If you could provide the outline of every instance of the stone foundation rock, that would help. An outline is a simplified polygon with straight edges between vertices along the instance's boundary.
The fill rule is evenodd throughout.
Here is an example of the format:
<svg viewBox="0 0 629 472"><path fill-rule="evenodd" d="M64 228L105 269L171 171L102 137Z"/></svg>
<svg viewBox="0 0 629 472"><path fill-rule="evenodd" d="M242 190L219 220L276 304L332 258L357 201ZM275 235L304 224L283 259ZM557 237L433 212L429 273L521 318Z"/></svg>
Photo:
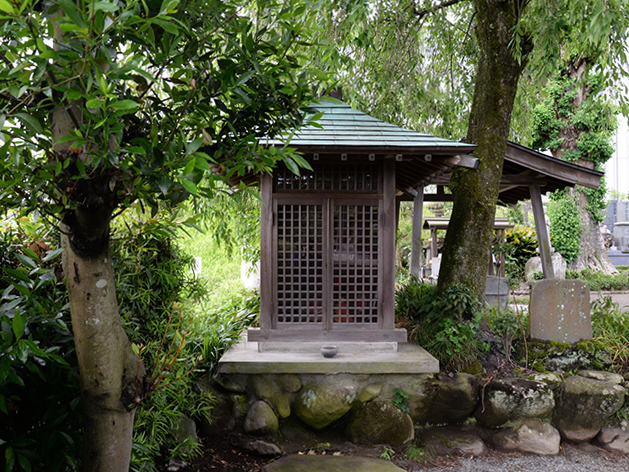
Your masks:
<svg viewBox="0 0 629 472"><path fill-rule="evenodd" d="M487 454L487 448L478 431L473 429L456 428L452 426L448 427L434 428L423 431L420 436L421 442L426 445L431 454L445 456L478 456Z"/></svg>
<svg viewBox="0 0 629 472"><path fill-rule="evenodd" d="M532 380L514 378L512 379L498 379L491 382L485 387L482 399L473 415L481 425L489 427L497 427L505 425L510 422L526 418L545 417L551 414L555 405L553 392L547 384Z"/></svg>
<svg viewBox="0 0 629 472"><path fill-rule="evenodd" d="M519 427L502 430L494 435L492 439L493 446L497 449L508 452L519 452L543 455L557 455L560 451L560 447L561 437L558 431L548 423L544 422L537 418L526 419Z"/></svg>
<svg viewBox="0 0 629 472"><path fill-rule="evenodd" d="M482 454L488 445L497 449L539 454L557 454L560 438L576 442L589 441L596 437L596 444L611 451L629 453L629 433L616 427L611 429L609 419L624 403L626 395L625 380L618 374L588 370L564 379L552 374L536 375L534 380L517 378L494 380L482 389L476 377L466 374L456 374L452 377L430 374L284 374L223 376L214 383L201 385L217 400L215 425L204 425L203 432L240 431L256 436L265 443L272 444L279 438L315 444L325 442L326 435L342 435L355 443L396 445L411 441L416 427L421 429L420 440L439 454ZM461 424L475 418L479 426L471 429L464 426L442 426ZM277 449L265 447L261 448L274 454Z"/></svg>
<svg viewBox="0 0 629 472"><path fill-rule="evenodd" d="M586 442L596 437L601 430L606 420L619 410L624 405L626 391L624 387L616 383L593 378L592 371L586 371L585 376L577 375L569 377L564 381L557 395L557 403L554 413L554 423L564 438L574 442ZM601 376L600 378L609 378Z"/></svg>
<svg viewBox="0 0 629 472"><path fill-rule="evenodd" d="M414 439L414 429L413 422L410 416L389 402L381 400L374 400L364 404L361 404L352 410L347 424L346 435L353 442L363 444L386 444L397 445L404 444Z"/></svg>

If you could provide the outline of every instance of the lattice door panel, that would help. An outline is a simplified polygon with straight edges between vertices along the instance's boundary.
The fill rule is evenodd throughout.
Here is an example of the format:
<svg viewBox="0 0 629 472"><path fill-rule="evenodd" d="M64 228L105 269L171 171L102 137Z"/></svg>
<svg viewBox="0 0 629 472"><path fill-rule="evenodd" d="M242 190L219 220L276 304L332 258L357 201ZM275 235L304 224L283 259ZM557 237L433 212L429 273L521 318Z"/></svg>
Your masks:
<svg viewBox="0 0 629 472"><path fill-rule="evenodd" d="M280 167L274 174L275 192L306 191L316 192L331 191L349 191L371 193L376 193L379 189L379 166L375 164L348 164L344 165L334 164L312 164L313 171L303 169L298 176L284 166Z"/></svg>
<svg viewBox="0 0 629 472"><path fill-rule="evenodd" d="M333 280L332 303L332 324L337 325L370 325L375 327L379 320L378 291L378 256L379 252L378 235L378 205L333 205L333 237L332 274Z"/></svg>
<svg viewBox="0 0 629 472"><path fill-rule="evenodd" d="M277 320L278 326L314 325L323 323L323 295L324 265L323 258L324 230L323 226L324 212L324 204L300 205L277 205Z"/></svg>

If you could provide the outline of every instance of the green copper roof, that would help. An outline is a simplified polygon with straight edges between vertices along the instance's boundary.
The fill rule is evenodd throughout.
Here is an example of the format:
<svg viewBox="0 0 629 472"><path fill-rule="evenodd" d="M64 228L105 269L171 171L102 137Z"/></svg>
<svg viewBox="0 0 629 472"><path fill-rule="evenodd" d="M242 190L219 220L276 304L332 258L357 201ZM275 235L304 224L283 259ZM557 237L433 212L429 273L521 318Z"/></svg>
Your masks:
<svg viewBox="0 0 629 472"><path fill-rule="evenodd" d="M299 130L290 140L290 145L300 148L316 149L345 150L351 152L352 150L395 151L410 153L465 154L473 151L477 146L441 138L400 127L377 119L353 108L343 102L333 99L322 99L319 103L315 103L310 107L324 113L318 121L321 128L310 125ZM277 140L268 144L280 144Z"/></svg>

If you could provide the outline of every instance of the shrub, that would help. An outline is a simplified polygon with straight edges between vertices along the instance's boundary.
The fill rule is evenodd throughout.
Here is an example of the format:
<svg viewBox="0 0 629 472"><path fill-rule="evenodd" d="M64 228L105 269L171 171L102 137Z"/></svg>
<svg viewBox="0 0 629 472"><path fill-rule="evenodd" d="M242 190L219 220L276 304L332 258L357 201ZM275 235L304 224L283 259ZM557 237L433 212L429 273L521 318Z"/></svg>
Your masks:
<svg viewBox="0 0 629 472"><path fill-rule="evenodd" d="M537 256L537 240L534 229L526 226L519 225L505 231L505 243L501 245L496 245L497 252L503 252L505 255L505 271L508 278L518 283L524 277L524 269L527 261L531 258Z"/></svg>
<svg viewBox="0 0 629 472"><path fill-rule="evenodd" d="M418 343L438 359L443 370L466 370L476 364L483 345L478 336L480 305L472 290L460 284L452 284L441 297L437 293L436 286L424 283L413 277L407 284L399 288L396 294L396 315L399 320L407 319L410 323L410 338Z"/></svg>
<svg viewBox="0 0 629 472"><path fill-rule="evenodd" d="M602 297L592 302L591 316L594 339L602 343L606 346L607 350L613 357L613 365L615 369L624 372L629 371L629 342L627 338L627 333L629 333L629 312L625 312L621 311L618 304L612 301L611 297Z"/></svg>
<svg viewBox="0 0 629 472"><path fill-rule="evenodd" d="M502 343L503 351L506 356L507 360L510 360L513 349L513 342L516 337L526 335L526 331L522 332L528 325L527 315L520 315L509 308L501 308L497 306L487 306L483 312L483 316L492 332L501 339Z"/></svg>
<svg viewBox="0 0 629 472"><path fill-rule="evenodd" d="M547 212L550 222L550 236L551 242L557 252L561 254L568 264L575 261L580 253L581 230L581 224L575 198L563 191L557 191L551 195L547 208Z"/></svg>
<svg viewBox="0 0 629 472"><path fill-rule="evenodd" d="M24 218L4 222L0 235L0 454L4 461L4 470L61 471L75 469L80 446L79 377L70 325L69 307L65 288L63 284L56 238L42 224L33 224Z"/></svg>
<svg viewBox="0 0 629 472"><path fill-rule="evenodd" d="M112 240L112 258L122 323L150 378L146 396L140 399L134 426L134 443L131 465L133 471L156 471L158 460L175 458L185 459L199 453L199 446L189 440L178 438L176 432L181 421L190 418L209 417L214 400L194 388L195 383L204 372L200 336L192 328L194 322L192 310L187 302L203 297L205 287L191 274L192 256L185 254L175 242L175 228L167 221L151 219L127 222L126 226L115 231Z"/></svg>

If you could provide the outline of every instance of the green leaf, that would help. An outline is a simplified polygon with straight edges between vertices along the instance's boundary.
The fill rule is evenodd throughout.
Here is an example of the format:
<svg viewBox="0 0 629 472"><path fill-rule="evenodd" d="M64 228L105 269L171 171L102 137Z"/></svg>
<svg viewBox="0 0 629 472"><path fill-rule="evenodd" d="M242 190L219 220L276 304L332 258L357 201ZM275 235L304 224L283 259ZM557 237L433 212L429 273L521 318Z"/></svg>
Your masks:
<svg viewBox="0 0 629 472"><path fill-rule="evenodd" d="M22 247L22 252L27 256L31 258L36 261L40 259L38 254L32 250L28 248L24 247L23 249Z"/></svg>
<svg viewBox="0 0 629 472"><path fill-rule="evenodd" d="M131 110L135 109L139 107L139 104L133 100L122 100L114 102L113 102L109 104L109 107L115 110Z"/></svg>
<svg viewBox="0 0 629 472"><path fill-rule="evenodd" d="M47 253L45 257L42 260L42 262L47 262L55 258L62 253L64 249L62 248L58 248Z"/></svg>
<svg viewBox="0 0 629 472"><path fill-rule="evenodd" d="M12 5L6 0L0 0L0 11L11 14L15 14L15 11Z"/></svg>
<svg viewBox="0 0 629 472"><path fill-rule="evenodd" d="M129 146L124 149L128 152L142 155L146 155L146 151L143 147L139 146Z"/></svg>
<svg viewBox="0 0 629 472"><path fill-rule="evenodd" d="M302 168L309 169L307 170L312 170L312 168L309 162L304 159L301 155L297 154L293 154L292 158L296 163L298 165Z"/></svg>
<svg viewBox="0 0 629 472"><path fill-rule="evenodd" d="M179 0L164 0L161 7L159 14L160 15L165 15L174 13L177 11L177 7L179 3Z"/></svg>
<svg viewBox="0 0 629 472"><path fill-rule="evenodd" d="M25 472L31 472L32 470L30 462L27 456L26 456L18 451L16 454L16 456L18 460L19 465L23 468Z"/></svg>
<svg viewBox="0 0 629 472"><path fill-rule="evenodd" d="M86 107L89 108L100 108L103 104L103 100L99 99L91 99L86 102Z"/></svg>
<svg viewBox="0 0 629 472"><path fill-rule="evenodd" d="M201 157L196 157L195 162L195 167L200 170L206 171L210 171L211 169L208 162L205 158Z"/></svg>
<svg viewBox="0 0 629 472"><path fill-rule="evenodd" d="M10 368L10 362L7 356L3 356L0 360L0 383L4 382L8 376Z"/></svg>
<svg viewBox="0 0 629 472"><path fill-rule="evenodd" d="M176 25L162 18L153 18L151 21L159 26L167 32L175 35L179 33L179 30Z"/></svg>
<svg viewBox="0 0 629 472"><path fill-rule="evenodd" d="M14 116L18 117L23 124L32 131L38 134L43 133L43 128L41 124L37 118L32 116L25 113L18 113Z"/></svg>
<svg viewBox="0 0 629 472"><path fill-rule="evenodd" d="M196 161L197 160L193 158L188 161L183 171L183 175L187 175L192 173L195 167Z"/></svg>
<svg viewBox="0 0 629 472"><path fill-rule="evenodd" d="M26 326L25 321L20 313L16 312L13 317L12 326L14 334L15 334L16 340L21 338L24 334Z"/></svg>
<svg viewBox="0 0 629 472"><path fill-rule="evenodd" d="M103 1L98 1L94 3L94 11L102 11L111 13L116 12L119 8L119 7L116 3L112 3Z"/></svg>
<svg viewBox="0 0 629 472"><path fill-rule="evenodd" d="M293 173L297 175L300 175L300 171L299 167L292 158L286 156L283 160L289 170Z"/></svg>
<svg viewBox="0 0 629 472"><path fill-rule="evenodd" d="M255 73L254 71L249 71L245 73L244 73L239 80L236 85L242 85L248 81Z"/></svg>
<svg viewBox="0 0 629 472"><path fill-rule="evenodd" d="M10 472L13 470L15 463L15 458L13 450L13 448L9 446L5 451L5 472Z"/></svg>
<svg viewBox="0 0 629 472"><path fill-rule="evenodd" d="M183 180L182 178L182 184L185 189L189 192L194 195L198 195L198 189L195 183L190 180L184 178Z"/></svg>
<svg viewBox="0 0 629 472"><path fill-rule="evenodd" d="M77 9L76 5L73 1L69 0L58 0L59 5L60 5L67 17L71 20L73 24L81 28L85 28L86 25L82 17Z"/></svg>
<svg viewBox="0 0 629 472"><path fill-rule="evenodd" d="M25 255L19 254L15 255L19 261L25 266L31 269L37 269L38 267L37 263L31 258Z"/></svg>
<svg viewBox="0 0 629 472"><path fill-rule="evenodd" d="M15 279L17 279L26 282L30 282L30 280L27 274L24 270L4 268L4 272L8 275Z"/></svg>

